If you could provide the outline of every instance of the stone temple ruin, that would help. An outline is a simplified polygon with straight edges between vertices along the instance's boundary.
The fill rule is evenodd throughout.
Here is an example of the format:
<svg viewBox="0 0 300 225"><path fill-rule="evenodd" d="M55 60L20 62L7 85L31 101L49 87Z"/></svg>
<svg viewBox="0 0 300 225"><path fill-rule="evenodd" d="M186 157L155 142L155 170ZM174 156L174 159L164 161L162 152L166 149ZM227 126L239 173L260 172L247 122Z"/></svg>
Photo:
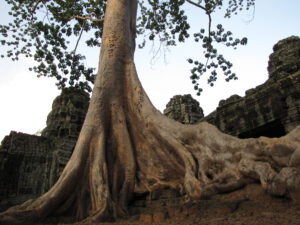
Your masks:
<svg viewBox="0 0 300 225"><path fill-rule="evenodd" d="M219 105L213 113L205 117L199 103L189 95L179 96L174 96L167 105L163 114L184 124L194 124L202 121L206 121L213 124L226 133L243 138L264 136L275 137L281 136L292 130L296 126L300 124L300 38L292 36L277 43L274 47L274 52L270 56L268 69L270 78L263 84L253 89L247 91L245 97L234 95L227 99L220 101ZM36 197L47 191L57 179L71 156L86 114L89 102L89 94L73 88L67 88L53 101L52 110L47 117L47 125L40 136L18 133L13 131L3 139L0 148L0 211L14 205Z"/></svg>
<svg viewBox="0 0 300 225"><path fill-rule="evenodd" d="M253 89L246 91L245 97L234 95L225 100L221 100L216 110L207 116L205 118L198 102L189 95L179 96L174 96L167 105L167 107L164 111L165 115L180 122L193 124L198 122L205 121L215 125L224 132L241 138L260 137L258 136L277 137L282 136L289 132L300 123L300 38L292 36L277 43L273 48L274 52L270 56L268 65L269 79L263 84Z"/></svg>
<svg viewBox="0 0 300 225"><path fill-rule="evenodd" d="M8 207L38 196L45 192L54 184L68 161L71 155L75 145L86 114L89 102L89 95L82 91L73 88L69 88L63 90L60 96L55 99L52 106L52 110L49 114L47 120L47 126L42 132L41 136L18 133L13 131L3 139L0 148L0 211Z"/></svg>
<svg viewBox="0 0 300 225"><path fill-rule="evenodd" d="M164 114L170 118L180 122L184 124L194 124L200 121L204 116L203 111L198 101L192 98L193 97L189 94L185 95L177 95L172 98L166 106L166 109L164 110Z"/></svg>

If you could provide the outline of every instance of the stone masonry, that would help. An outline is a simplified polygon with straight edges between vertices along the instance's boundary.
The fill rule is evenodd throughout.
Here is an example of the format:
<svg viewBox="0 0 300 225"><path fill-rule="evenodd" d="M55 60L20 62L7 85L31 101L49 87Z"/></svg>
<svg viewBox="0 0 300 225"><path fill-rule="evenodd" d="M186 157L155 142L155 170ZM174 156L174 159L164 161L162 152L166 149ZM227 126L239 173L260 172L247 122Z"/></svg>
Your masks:
<svg viewBox="0 0 300 225"><path fill-rule="evenodd" d="M164 114L170 118L171 118L184 124L193 124L199 121L204 117L203 111L198 102L194 99L192 97L189 93L188 95L177 95L172 98L171 99L167 105L165 111L164 109Z"/></svg>
<svg viewBox="0 0 300 225"><path fill-rule="evenodd" d="M284 135L300 123L300 38L292 36L277 43L274 47L274 52L270 56L268 69L269 73L269 80L257 87L247 91L245 97L234 95L227 99L220 101L218 108L204 119L202 110L198 102L189 95L179 96L174 96L168 104L164 112L168 116L185 124L192 124L202 121L210 122L226 133L244 138L249 137L267 136L274 137ZM47 117L47 126L43 131L41 136L37 136L14 132L4 138L0 147L0 211L8 207L38 196L48 190L57 179L71 156L88 108L89 100L88 94L73 88L67 88L53 101L52 110Z"/></svg>
<svg viewBox="0 0 300 225"><path fill-rule="evenodd" d="M51 153L53 148L52 142L46 138L27 134L19 133L13 131L3 139L0 150L0 208L7 206L16 204L33 197L33 196L41 194L48 190L51 184L50 178L52 159Z"/></svg>
<svg viewBox="0 0 300 225"><path fill-rule="evenodd" d="M269 78L265 83L247 91L245 97L234 95L225 100L221 100L216 110L204 118L196 120L191 123L206 121L216 126L221 130L226 133L243 138L264 136L277 137L284 135L300 124L300 38L293 36L280 41L273 48L274 52L270 56L268 70L269 74ZM181 117L190 117L186 114L181 115L171 116L166 112L176 111L177 107L173 102L181 101L181 96L175 96L170 100L164 112L169 117L182 122ZM195 100L189 100L190 103L197 101ZM199 103L194 106L198 107ZM194 107L189 105L189 108ZM199 117L202 118L202 113Z"/></svg>
<svg viewBox="0 0 300 225"><path fill-rule="evenodd" d="M62 138L71 136L76 137L78 136L82 126L88 108L89 102L89 96L86 92L73 88L67 88L62 90L62 93L53 101L52 110L49 114L47 118L47 124L46 128L42 132L42 136L46 137L55 138Z"/></svg>
<svg viewBox="0 0 300 225"><path fill-rule="evenodd" d="M61 95L55 99L52 106L52 110L49 114L47 120L47 126L42 132L42 136L38 136L20 133L12 131L9 135L4 138L1 144L0 149L0 211L8 207L38 196L45 192L55 183L72 154L75 145L88 108L89 100L88 94L79 90L72 88L67 88L62 91Z"/></svg>

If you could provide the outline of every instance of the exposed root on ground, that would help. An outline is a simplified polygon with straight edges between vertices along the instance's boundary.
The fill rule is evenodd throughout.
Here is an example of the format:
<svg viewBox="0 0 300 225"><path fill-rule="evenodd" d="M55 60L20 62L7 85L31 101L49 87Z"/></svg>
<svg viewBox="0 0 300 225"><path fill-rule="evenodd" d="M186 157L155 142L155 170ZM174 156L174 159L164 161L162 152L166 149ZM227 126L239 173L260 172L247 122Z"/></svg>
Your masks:
<svg viewBox="0 0 300 225"><path fill-rule="evenodd" d="M0 214L0 224L26 224L52 216L69 215L73 217L75 221L97 222L116 219L127 215L127 207L134 194L150 193L154 191L167 188L177 190L189 200L199 199L223 192L230 192L254 182L259 182L268 193L278 196L286 196L298 201L300 200L300 126L285 137L279 138L239 139L222 133L215 127L207 123L203 123L196 125L183 125L166 117L153 107L138 79L133 59L134 45L134 39L131 27L133 15L130 7L138 2L125 0L110 0L107 5L103 35L99 70L95 84L88 112L73 154L57 183L46 193L37 199L12 208Z"/></svg>

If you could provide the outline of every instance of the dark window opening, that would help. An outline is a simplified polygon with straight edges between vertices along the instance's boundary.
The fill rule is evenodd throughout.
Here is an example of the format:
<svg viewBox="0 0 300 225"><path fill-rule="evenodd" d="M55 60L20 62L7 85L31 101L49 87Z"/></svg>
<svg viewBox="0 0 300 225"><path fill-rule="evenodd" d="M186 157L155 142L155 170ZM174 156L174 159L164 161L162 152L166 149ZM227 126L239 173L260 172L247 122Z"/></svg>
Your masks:
<svg viewBox="0 0 300 225"><path fill-rule="evenodd" d="M286 133L285 129L280 120L276 120L256 128L240 134L237 136L240 138L257 138L261 136L270 137L280 137L285 135Z"/></svg>

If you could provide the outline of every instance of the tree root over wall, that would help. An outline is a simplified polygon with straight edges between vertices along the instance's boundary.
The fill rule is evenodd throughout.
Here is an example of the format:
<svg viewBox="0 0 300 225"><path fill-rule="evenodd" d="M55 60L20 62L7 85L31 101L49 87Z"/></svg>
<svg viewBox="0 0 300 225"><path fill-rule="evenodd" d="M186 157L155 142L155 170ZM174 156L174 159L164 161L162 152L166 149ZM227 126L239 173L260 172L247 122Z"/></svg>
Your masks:
<svg viewBox="0 0 300 225"><path fill-rule="evenodd" d="M134 194L150 193L154 191L167 188L177 190L188 199L193 200L223 192L233 191L252 182L260 182L263 188L272 195L289 197L296 201L300 201L300 126L284 137L271 139L262 137L257 139L239 139L222 133L215 127L207 123L203 123L196 125L183 125L166 117L153 107L142 86L138 79L133 59L135 33L132 30L131 20L137 13L130 10L136 8L137 1L121 0L109 0L106 9L99 68L88 112L73 154L57 182L48 192L36 199L14 207L0 214L0 224L29 224L52 216L71 215L78 221L96 222L111 220L125 216L127 212L127 207Z"/></svg>
<svg viewBox="0 0 300 225"><path fill-rule="evenodd" d="M98 221L110 220L127 215L127 204L131 201L133 194L147 193L166 188L178 190L190 200L198 199L219 193L233 191L250 183L259 182L268 194L279 196L286 196L296 201L300 201L300 126L284 137L278 138L239 139L222 133L215 127L207 123L203 123L196 125L183 125L164 116L153 107L137 79L133 63L129 63L125 72L129 74L125 84L128 96L120 102L111 100L109 110L105 109L103 114L85 123L74 152L62 175L54 186L45 194L37 199L12 208L0 215L0 224L21 224L25 221L37 221L50 215L63 215L68 213L76 216L77 220ZM99 125L93 127L94 122Z"/></svg>

